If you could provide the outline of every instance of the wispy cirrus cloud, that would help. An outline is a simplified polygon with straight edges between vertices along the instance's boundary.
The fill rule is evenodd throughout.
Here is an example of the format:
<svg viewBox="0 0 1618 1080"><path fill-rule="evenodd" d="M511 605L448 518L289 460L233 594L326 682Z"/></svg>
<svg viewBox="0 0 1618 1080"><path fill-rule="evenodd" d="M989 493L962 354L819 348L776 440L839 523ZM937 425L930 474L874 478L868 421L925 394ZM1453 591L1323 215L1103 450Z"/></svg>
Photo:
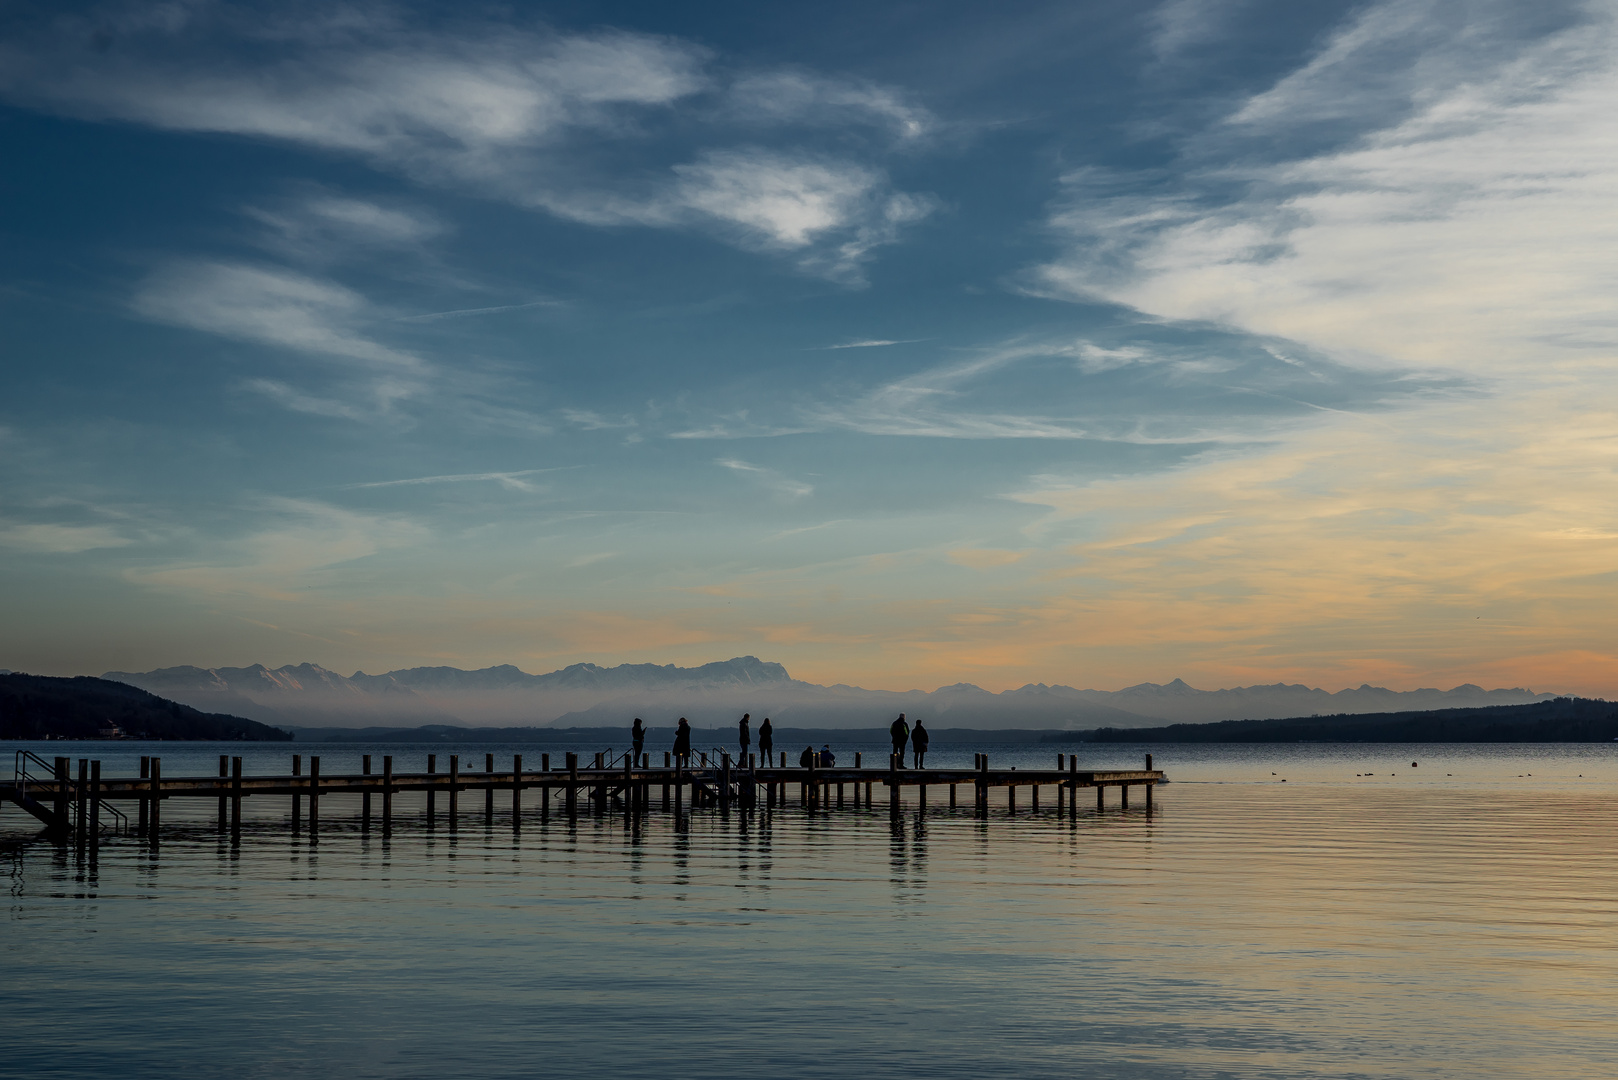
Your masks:
<svg viewBox="0 0 1618 1080"><path fill-rule="evenodd" d="M1516 33L1517 6L1380 3L1370 6L1326 41L1316 57L1187 142L1190 171L1142 190L1125 175L1091 169L1074 171L1050 224L1068 252L1038 271L1039 288L1051 295L1118 301L1156 316L1216 322L1334 350L1501 372L1618 343L1618 323L1609 300L1618 247L1618 121L1608 103L1618 94L1618 21L1610 4L1588 5L1573 28L1534 35ZM1310 124L1317 137L1298 143L1288 133Z"/></svg>
<svg viewBox="0 0 1618 1080"><path fill-rule="evenodd" d="M588 224L706 230L748 248L789 254L806 271L858 284L858 264L932 209L930 197L893 191L874 159L883 146L838 152L735 146L735 130L878 127L890 143L911 141L933 126L930 114L891 88L794 69L725 78L707 48L671 37L611 30L571 34L471 22L428 30L376 9L340 7L309 23L210 4L151 19L138 8L108 8L97 18L59 20L0 46L0 96L16 104L97 121L128 121L176 131L232 134L356 157L427 184L465 189ZM435 224L402 210L331 196L294 209L263 208L256 213L283 246L307 250L357 236L397 243L425 235ZM672 154L648 135L678 111L698 142ZM604 155L633 163L608 169L590 164Z"/></svg>
<svg viewBox="0 0 1618 1080"><path fill-rule="evenodd" d="M127 546L136 542L112 527L104 525L83 525L37 522L33 523L0 524L0 546L23 552L41 554L74 554L92 550Z"/></svg>
<svg viewBox="0 0 1618 1080"><path fill-rule="evenodd" d="M141 286L130 304L137 313L154 321L201 330L227 337L284 347L299 352L405 374L420 373L426 366L420 358L372 339L360 328L370 317L369 304L362 295L337 283L275 267L205 260L180 260L156 269Z"/></svg>
<svg viewBox="0 0 1618 1080"><path fill-rule="evenodd" d="M715 461L720 466L751 478L758 484L771 492L779 499L786 501L797 501L814 493L813 485L787 476L776 470L734 458L720 458Z"/></svg>

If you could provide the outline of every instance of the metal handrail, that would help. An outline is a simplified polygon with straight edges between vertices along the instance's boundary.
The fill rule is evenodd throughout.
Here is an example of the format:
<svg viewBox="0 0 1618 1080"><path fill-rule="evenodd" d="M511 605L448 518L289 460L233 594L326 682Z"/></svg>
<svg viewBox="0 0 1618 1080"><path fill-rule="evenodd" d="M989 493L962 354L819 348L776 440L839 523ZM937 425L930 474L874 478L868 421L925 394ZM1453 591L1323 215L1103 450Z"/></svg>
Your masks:
<svg viewBox="0 0 1618 1080"><path fill-rule="evenodd" d="M20 795L26 795L29 782L40 783L42 779L30 772L28 767L31 763L48 772L53 789L56 783L55 765L29 750L17 750L14 756L14 781ZM109 801L99 800L99 811L109 814L112 820L111 827L114 835L126 835L130 828L130 818ZM78 825L79 808L85 800L85 793L81 791L77 782L70 774L65 781L74 825ZM101 831L106 831L109 826L97 822Z"/></svg>

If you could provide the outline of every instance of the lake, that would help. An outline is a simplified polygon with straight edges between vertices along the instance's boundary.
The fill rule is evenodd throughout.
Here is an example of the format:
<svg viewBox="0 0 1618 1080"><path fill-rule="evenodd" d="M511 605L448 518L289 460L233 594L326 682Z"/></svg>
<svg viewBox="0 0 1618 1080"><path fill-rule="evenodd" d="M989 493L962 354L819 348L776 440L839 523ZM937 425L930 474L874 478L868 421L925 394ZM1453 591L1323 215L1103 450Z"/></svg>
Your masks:
<svg viewBox="0 0 1618 1080"><path fill-rule="evenodd" d="M1082 801L1077 820L994 809L987 821L942 807L864 810L660 813L628 825L622 815L542 818L532 795L515 831L505 802L486 828L481 794L463 797L459 831L425 827L417 803L400 796L391 837L359 830L356 798L323 797L320 841L290 834L286 797L249 798L239 846L214 833L212 800L168 800L160 846L110 838L93 861L33 839L33 821L8 803L0 815L9 896L1 1062L12 1077L171 1077L890 1076L1578 1078L1618 1075L1618 1042L1611 1001L1618 970L1618 745L985 746L995 766L1053 766L1055 752L1078 751L1083 767L1138 767L1147 749L1168 775L1152 814ZM434 745L27 743L36 753L99 757L107 775L128 774L140 754L162 754L165 777L215 774L218 753L242 754L246 773L285 773L291 752L321 753L323 774L357 771L359 753L394 754L396 771L419 769ZM485 750L539 764L533 745L454 748L480 768ZM932 766L969 764L972 748L932 754Z"/></svg>

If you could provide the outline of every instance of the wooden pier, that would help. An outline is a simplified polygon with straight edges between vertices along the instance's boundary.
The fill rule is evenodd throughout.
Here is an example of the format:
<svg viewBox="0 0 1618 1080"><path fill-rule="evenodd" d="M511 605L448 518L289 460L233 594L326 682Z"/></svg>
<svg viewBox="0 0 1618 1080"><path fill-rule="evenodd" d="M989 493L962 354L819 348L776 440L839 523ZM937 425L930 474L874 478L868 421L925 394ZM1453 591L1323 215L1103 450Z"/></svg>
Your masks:
<svg viewBox="0 0 1618 1080"><path fill-rule="evenodd" d="M558 768L543 754L537 770L526 769L519 754L507 769L496 769L493 754L485 754L482 771L463 766L460 755L446 755L446 768L439 770L437 754L428 755L425 772L395 772L393 756L365 755L360 774L322 774L319 756L294 755L288 775L244 776L241 757L220 756L218 776L165 777L160 757L143 758L139 777L102 777L99 762L80 758L75 778L70 757L48 761L20 750L12 784L0 784L0 796L34 815L54 837L93 843L106 831L157 838L166 799L216 799L219 831L240 835L242 800L255 796L290 797L292 827L319 836L322 800L335 796L358 796L361 826L391 829L395 817L394 798L402 793L425 793L425 820L436 823L441 796L447 827L454 830L463 819L462 795L484 792L480 808L486 823L494 823L497 793L510 810L513 829L520 828L527 799L536 800L539 814L604 814L615 808L630 816L700 807L752 811L798 806L811 811L886 806L897 815L908 789L917 808L970 806L979 817L988 817L994 801L1009 814L1019 813L1019 791L1026 796L1026 813L1041 813L1041 791L1049 792L1049 812L1076 817L1093 788L1095 812L1105 812L1108 788L1116 788L1119 807L1129 809L1131 788L1142 788L1144 810L1152 811L1154 786L1164 778L1147 754L1144 770L1080 770L1075 756L1058 754L1055 769L993 769L987 755L977 755L972 769L905 769L898 754L882 768L864 768L857 753L853 768L785 767L758 763L754 756L733 762L727 753L700 754L687 764L664 753L661 767L625 754L609 762L603 753L581 766L579 754L559 755Z"/></svg>

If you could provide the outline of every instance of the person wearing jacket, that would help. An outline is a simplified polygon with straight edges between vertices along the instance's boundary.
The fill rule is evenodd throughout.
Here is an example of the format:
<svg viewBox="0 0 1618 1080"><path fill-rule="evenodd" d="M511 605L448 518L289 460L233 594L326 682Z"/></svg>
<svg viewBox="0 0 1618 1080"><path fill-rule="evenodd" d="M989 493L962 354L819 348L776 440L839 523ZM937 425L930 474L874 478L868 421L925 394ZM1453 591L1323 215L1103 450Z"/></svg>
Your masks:
<svg viewBox="0 0 1618 1080"><path fill-rule="evenodd" d="M758 729L759 749L763 766L771 767L776 763L772 760L773 748L773 730L770 718L766 717Z"/></svg>
<svg viewBox="0 0 1618 1080"><path fill-rule="evenodd" d="M917 770L924 768L924 758L927 751L930 738L922 722L918 719L911 734L911 743L914 760L914 766Z"/></svg>
<svg viewBox="0 0 1618 1080"><path fill-rule="evenodd" d="M691 750L691 731L687 719L682 716L679 720L672 751L678 766L683 767L688 767Z"/></svg>
<svg viewBox="0 0 1618 1080"><path fill-rule="evenodd" d="M633 722L631 733L632 741L633 765L639 768L646 731L641 718L636 717Z"/></svg>
<svg viewBox="0 0 1618 1080"><path fill-rule="evenodd" d="M890 727L890 733L892 745L892 753L899 755L901 766L910 736L910 728L902 712Z"/></svg>
<svg viewBox="0 0 1618 1080"><path fill-rule="evenodd" d="M750 713L744 713L739 724L739 741L740 751L739 762L745 765L750 751L751 744Z"/></svg>

